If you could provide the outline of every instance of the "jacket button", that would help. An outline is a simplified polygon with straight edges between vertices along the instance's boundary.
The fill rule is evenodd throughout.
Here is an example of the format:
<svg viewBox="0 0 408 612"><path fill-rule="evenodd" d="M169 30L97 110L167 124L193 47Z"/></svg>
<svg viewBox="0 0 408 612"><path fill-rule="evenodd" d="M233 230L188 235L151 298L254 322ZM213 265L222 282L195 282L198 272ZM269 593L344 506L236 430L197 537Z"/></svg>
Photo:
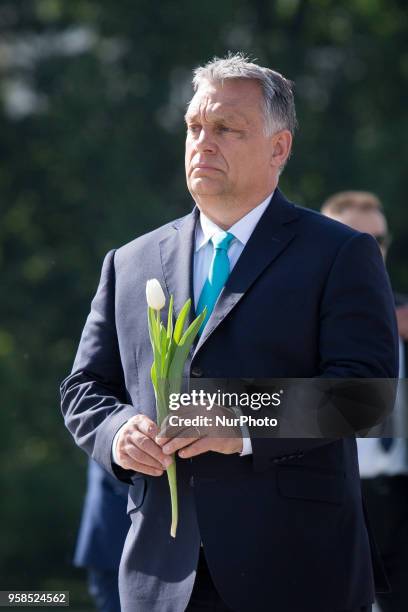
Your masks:
<svg viewBox="0 0 408 612"><path fill-rule="evenodd" d="M191 371L192 376L197 377L202 377L203 373L202 369L200 367L196 366L194 366Z"/></svg>

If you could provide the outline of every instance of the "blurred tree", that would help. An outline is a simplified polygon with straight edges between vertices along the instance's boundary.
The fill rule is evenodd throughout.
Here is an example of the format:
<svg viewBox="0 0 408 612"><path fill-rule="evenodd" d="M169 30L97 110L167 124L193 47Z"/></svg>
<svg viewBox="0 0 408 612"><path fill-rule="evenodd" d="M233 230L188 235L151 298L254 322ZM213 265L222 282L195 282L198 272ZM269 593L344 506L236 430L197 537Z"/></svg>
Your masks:
<svg viewBox="0 0 408 612"><path fill-rule="evenodd" d="M390 255L391 274L396 288L408 291L407 252L408 211L402 198L407 188L405 131L408 65L406 1L402 0L209 0L205 3L138 0L115 2L91 0L4 0L0 2L0 186L2 221L0 228L0 262L3 298L0 307L0 374L4 407L0 414L2 437L0 485L4 493L0 510L1 540L0 587L40 588L60 580L59 588L74 576L69 570L84 484L84 456L75 447L64 429L59 411L58 384L70 369L78 339L98 278L102 255L109 249L186 212L193 206L185 187L183 171L183 113L190 95L191 68L215 55L241 49L295 81L300 128L295 143L294 154L281 180L284 191L296 201L316 209L331 192L348 188L374 190L383 199L395 239Z"/></svg>

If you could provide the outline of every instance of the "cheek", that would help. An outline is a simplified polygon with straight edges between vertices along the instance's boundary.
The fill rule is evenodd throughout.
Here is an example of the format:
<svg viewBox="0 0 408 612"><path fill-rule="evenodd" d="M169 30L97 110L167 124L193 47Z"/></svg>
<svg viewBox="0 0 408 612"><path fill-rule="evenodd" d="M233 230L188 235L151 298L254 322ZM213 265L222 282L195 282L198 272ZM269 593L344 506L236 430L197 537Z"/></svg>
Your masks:
<svg viewBox="0 0 408 612"><path fill-rule="evenodd" d="M186 145L185 154L185 166L187 169L191 161L191 155L189 150L187 146Z"/></svg>
<svg viewBox="0 0 408 612"><path fill-rule="evenodd" d="M254 147L243 147L232 152L228 159L229 159L230 167L234 170L237 175L238 179L244 180L248 178L248 175L252 175L260 166L264 160L262 155L258 149Z"/></svg>
<svg viewBox="0 0 408 612"><path fill-rule="evenodd" d="M185 145L185 158L186 164L192 159L193 155L193 146L190 140L187 137Z"/></svg>
<svg viewBox="0 0 408 612"><path fill-rule="evenodd" d="M245 157L245 162L248 166L252 168L258 173L264 170L269 167L270 161L270 152L266 150L260 146L254 146L247 150Z"/></svg>

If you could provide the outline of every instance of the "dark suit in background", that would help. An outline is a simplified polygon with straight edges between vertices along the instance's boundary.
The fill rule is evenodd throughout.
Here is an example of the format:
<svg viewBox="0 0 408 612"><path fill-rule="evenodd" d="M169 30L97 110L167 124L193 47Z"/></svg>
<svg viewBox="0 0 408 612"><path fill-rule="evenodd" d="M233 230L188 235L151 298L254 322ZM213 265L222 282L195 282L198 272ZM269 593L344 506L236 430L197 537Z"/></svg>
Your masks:
<svg viewBox="0 0 408 612"><path fill-rule="evenodd" d="M102 612L120 612L120 606L118 588L118 570L124 542L130 525L126 510L128 491L128 485L111 476L94 461L90 460L88 465L87 488L77 542L74 557L74 566L87 568L89 589L97 607Z"/></svg>
<svg viewBox="0 0 408 612"><path fill-rule="evenodd" d="M400 361L399 368L399 386L393 413L382 423L371 432L368 438L358 440L358 455L362 487L368 514L390 584L391 592L379 594L377 599L381 604L382 612L400 612L408 609L408 460L406 443L408 398L405 381L407 370L407 344L403 342L408 336L408 332L402 310L407 301L405 296L395 294L395 303L397 310ZM322 213L358 231L366 232L376 238L385 262L391 242L386 215L380 199L375 193L359 190L345 190L331 195L322 205Z"/></svg>

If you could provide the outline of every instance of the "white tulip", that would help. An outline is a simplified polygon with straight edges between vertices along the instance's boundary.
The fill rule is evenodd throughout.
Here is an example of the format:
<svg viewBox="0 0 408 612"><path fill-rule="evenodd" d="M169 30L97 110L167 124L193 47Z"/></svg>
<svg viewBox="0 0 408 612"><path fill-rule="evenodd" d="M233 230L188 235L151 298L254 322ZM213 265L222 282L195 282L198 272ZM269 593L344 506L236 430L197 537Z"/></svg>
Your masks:
<svg viewBox="0 0 408 612"><path fill-rule="evenodd" d="M157 311L160 311L164 306L166 301L164 293L162 287L157 279L149 279L146 284L146 297L148 306Z"/></svg>

